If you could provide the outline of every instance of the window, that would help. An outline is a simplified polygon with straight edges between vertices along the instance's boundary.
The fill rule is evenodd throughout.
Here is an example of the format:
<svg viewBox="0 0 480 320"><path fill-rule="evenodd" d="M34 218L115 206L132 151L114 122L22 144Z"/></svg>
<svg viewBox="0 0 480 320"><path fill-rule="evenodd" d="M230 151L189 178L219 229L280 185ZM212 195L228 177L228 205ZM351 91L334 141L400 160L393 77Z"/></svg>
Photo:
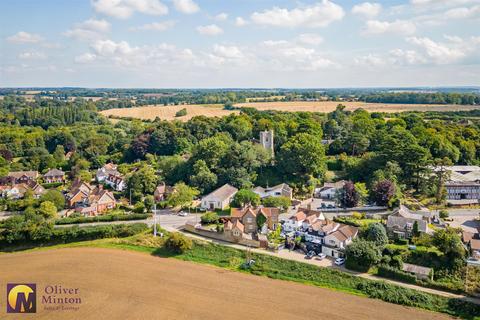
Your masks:
<svg viewBox="0 0 480 320"><path fill-rule="evenodd" d="M246 219L247 223L252 223L253 221L254 220L250 217L249 217Z"/></svg>
<svg viewBox="0 0 480 320"><path fill-rule="evenodd" d="M330 240L329 243L331 244L335 244L335 241L334 240Z"/></svg>

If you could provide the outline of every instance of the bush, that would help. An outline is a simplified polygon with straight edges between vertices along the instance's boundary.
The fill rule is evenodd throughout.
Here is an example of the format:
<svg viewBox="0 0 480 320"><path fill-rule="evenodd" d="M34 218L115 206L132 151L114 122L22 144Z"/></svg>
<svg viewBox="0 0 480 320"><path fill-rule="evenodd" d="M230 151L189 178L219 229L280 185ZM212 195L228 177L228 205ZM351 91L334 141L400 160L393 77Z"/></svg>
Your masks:
<svg viewBox="0 0 480 320"><path fill-rule="evenodd" d="M409 240L407 239L396 239L396 241L395 242L400 245L407 245L409 244Z"/></svg>
<svg viewBox="0 0 480 320"><path fill-rule="evenodd" d="M397 269L389 266L383 265L378 267L378 272L377 274L382 277L388 278L396 280L403 282L414 284L417 282L417 278L415 276Z"/></svg>
<svg viewBox="0 0 480 320"><path fill-rule="evenodd" d="M369 270L369 268L376 264L380 262L381 258L381 252L374 242L364 240L357 238L349 245L346 248L345 255L346 253L346 267L349 269L365 272Z"/></svg>
<svg viewBox="0 0 480 320"><path fill-rule="evenodd" d="M186 116L187 114L187 109L185 108L182 109L176 112L175 117L179 117Z"/></svg>
<svg viewBox="0 0 480 320"><path fill-rule="evenodd" d="M216 212L208 212L201 216L201 223L204 224L213 224L218 223L219 219L219 217Z"/></svg>
<svg viewBox="0 0 480 320"><path fill-rule="evenodd" d="M166 244L166 248L173 252L180 254L185 252L186 251L191 249L193 245L191 240L180 233L176 232L175 233L171 233L166 241L165 246Z"/></svg>
<svg viewBox="0 0 480 320"><path fill-rule="evenodd" d="M440 210L439 213L439 217L443 219L448 218L449 216L449 212L446 210Z"/></svg>
<svg viewBox="0 0 480 320"><path fill-rule="evenodd" d="M71 217L63 218L55 220L55 225L76 224L98 222L123 221L136 220L142 220L146 219L151 215L147 214L122 214L114 215L108 214L110 215L101 215L93 217Z"/></svg>

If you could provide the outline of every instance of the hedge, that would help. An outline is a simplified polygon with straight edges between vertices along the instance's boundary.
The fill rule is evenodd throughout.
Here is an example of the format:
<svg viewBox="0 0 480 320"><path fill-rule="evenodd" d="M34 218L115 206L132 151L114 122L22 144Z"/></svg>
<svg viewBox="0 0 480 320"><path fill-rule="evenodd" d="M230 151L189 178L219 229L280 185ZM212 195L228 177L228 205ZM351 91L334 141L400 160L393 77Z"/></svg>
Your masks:
<svg viewBox="0 0 480 320"><path fill-rule="evenodd" d="M54 228L49 236L47 240L25 240L9 243L5 241L0 241L0 248L6 251L11 251L33 247L40 245L52 245L80 241L92 240L105 238L122 237L127 237L146 231L148 228L147 224L143 223L132 223L130 224L115 224L81 227L77 226L60 228Z"/></svg>
<svg viewBox="0 0 480 320"><path fill-rule="evenodd" d="M389 266L388 266L383 265L378 267L378 271L377 275L383 277L392 279L408 283L415 284L417 283L417 279L415 276L408 273Z"/></svg>
<svg viewBox="0 0 480 320"><path fill-rule="evenodd" d="M76 224L96 222L107 222L116 221L139 220L143 220L148 218L151 214L123 214L121 215L101 215L92 217L62 218L55 220L55 225Z"/></svg>

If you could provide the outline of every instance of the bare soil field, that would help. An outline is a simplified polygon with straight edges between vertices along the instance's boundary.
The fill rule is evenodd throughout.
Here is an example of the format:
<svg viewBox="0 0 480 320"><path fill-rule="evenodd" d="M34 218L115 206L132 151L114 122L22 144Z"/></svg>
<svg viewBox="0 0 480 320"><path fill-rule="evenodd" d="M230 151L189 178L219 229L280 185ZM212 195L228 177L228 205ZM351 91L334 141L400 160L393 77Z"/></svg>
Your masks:
<svg viewBox="0 0 480 320"><path fill-rule="evenodd" d="M334 111L338 104L342 104L346 106L346 110L353 110L362 108L370 112L387 112L391 113L395 112L412 111L449 111L470 110L479 109L480 107L476 106L462 105L434 105L412 104L396 104L376 103L354 102L321 101L306 102L299 101L292 102L264 102L244 103L236 104L236 106L251 107L261 110L295 111L318 112L330 112Z"/></svg>
<svg viewBox="0 0 480 320"><path fill-rule="evenodd" d="M341 103L346 106L346 110L352 111L357 109L362 108L370 112L389 112L387 113L410 111L455 111L466 110L464 111L479 109L479 106L459 105L432 105L410 104L395 104L375 103L353 102L343 102L327 101L309 102L296 101L292 102L253 102L236 104L237 107L251 107L260 110L266 110L315 112L319 112L326 113L334 111L337 105ZM219 104L215 105L184 105L172 106L154 105L130 108L119 108L106 110L100 112L105 116L127 117L148 120L152 120L158 117L164 120L177 120L186 121L195 116L203 115L209 117L220 117L239 112L239 111L224 110L222 105ZM175 117L176 112L184 108L187 108L187 116Z"/></svg>
<svg viewBox="0 0 480 320"><path fill-rule="evenodd" d="M118 108L101 111L104 116L128 117L141 119L144 120L152 120L158 117L163 120L174 120L187 121L193 117L203 115L209 117L220 117L228 115L232 113L238 113L238 111L223 110L223 105L178 105L176 106L151 105L147 106L130 108ZM187 111L187 116L175 117L175 114L180 110L185 108Z"/></svg>
<svg viewBox="0 0 480 320"><path fill-rule="evenodd" d="M6 283L37 283L37 313L28 317L38 319L202 319L218 319L226 320L237 319L288 320L317 318L333 320L418 319L449 319L446 315L429 312L297 283L254 276L209 266L180 261L175 259L160 258L141 253L120 250L93 248L69 248L0 255L0 292L6 292ZM42 299L48 285L56 285L65 288L78 288L78 296L81 300L77 310L46 310ZM25 315L6 314L4 294L0 300L0 318L25 319ZM66 294L56 294L58 299Z"/></svg>

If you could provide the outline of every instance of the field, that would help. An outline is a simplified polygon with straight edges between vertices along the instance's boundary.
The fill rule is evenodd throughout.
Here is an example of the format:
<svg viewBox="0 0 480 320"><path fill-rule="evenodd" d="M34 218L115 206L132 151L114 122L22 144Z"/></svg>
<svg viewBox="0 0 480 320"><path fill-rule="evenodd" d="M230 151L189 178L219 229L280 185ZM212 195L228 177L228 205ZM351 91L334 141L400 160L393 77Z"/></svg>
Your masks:
<svg viewBox="0 0 480 320"><path fill-rule="evenodd" d="M448 111L471 110L478 109L478 106L462 105L434 105L412 104L396 104L376 103L354 102L321 101L306 102L300 101L295 101L293 102L266 102L244 103L237 104L236 106L251 107L261 110L295 111L320 112L326 113L334 111L338 104L342 104L346 106L346 110L353 110L362 108L370 112L386 112L421 111Z"/></svg>
<svg viewBox="0 0 480 320"><path fill-rule="evenodd" d="M253 102L236 104L237 107L252 107L261 110L296 111L313 112L322 112L324 113L334 111L337 105L341 103L345 105L347 110L353 110L362 108L370 112L385 112L422 111L445 111L474 110L479 108L478 106L462 105L438 105L404 104L369 103L359 102L340 102L330 101L308 102L294 101L296 102ZM100 112L106 116L112 116L126 118L136 118L146 120L152 120L158 117L164 120L176 120L186 121L195 116L202 115L209 117L221 117L233 113L238 113L238 111L223 110L222 105L217 104L215 105L183 105L173 106L153 105L140 107L111 109ZM176 112L184 108L187 108L187 115L182 117L175 117Z"/></svg>
<svg viewBox="0 0 480 320"><path fill-rule="evenodd" d="M71 248L34 251L0 255L0 263L2 270L0 275L1 291L5 292L5 283L12 282L37 283L37 314L35 318L42 319L219 319L225 320L236 319L310 319L318 317L326 319L448 319L445 315L392 304L307 285L255 276L204 265L172 259L155 257L142 253L101 248ZM46 310L41 302L44 288L48 285L59 285L65 288L79 288L79 296L82 300L77 311L69 310ZM5 299L0 299L0 315L5 316ZM13 314L7 318L16 319Z"/></svg>
<svg viewBox="0 0 480 320"><path fill-rule="evenodd" d="M136 118L144 120L153 120L157 117L163 120L176 120L186 121L195 116L203 115L209 117L213 117L217 116L220 117L228 115L232 113L238 113L238 111L223 110L223 105L179 105L175 106L151 105L147 106L130 108L119 108L106 110L100 112L105 116L112 116L126 118ZM187 116L175 117L176 112L184 108L187 110Z"/></svg>

